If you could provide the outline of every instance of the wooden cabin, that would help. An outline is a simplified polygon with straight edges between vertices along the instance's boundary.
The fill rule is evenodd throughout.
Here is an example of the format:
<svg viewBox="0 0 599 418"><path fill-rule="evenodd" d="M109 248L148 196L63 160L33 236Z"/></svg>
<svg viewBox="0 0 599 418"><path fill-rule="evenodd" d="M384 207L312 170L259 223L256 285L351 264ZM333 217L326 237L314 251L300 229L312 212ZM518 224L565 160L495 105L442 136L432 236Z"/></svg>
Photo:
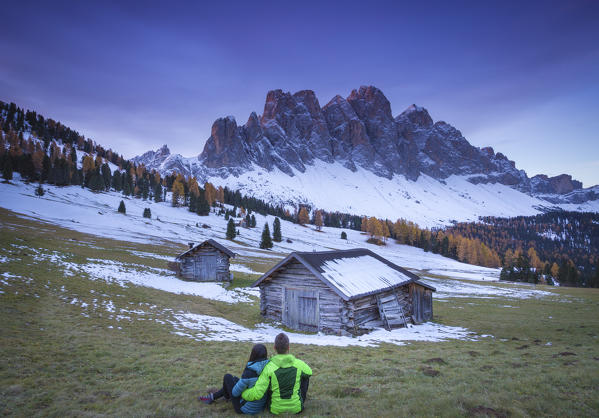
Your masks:
<svg viewBox="0 0 599 418"><path fill-rule="evenodd" d="M308 252L293 252L262 276L254 285L260 288L260 308L263 316L280 322L292 329L316 332L359 335L379 327L390 329L428 321L433 318L432 297L433 287L421 281L419 277L369 250L360 248L340 251Z"/></svg>
<svg viewBox="0 0 599 418"><path fill-rule="evenodd" d="M190 249L176 257L176 261L178 264L178 275L186 279L197 281L232 281L232 275L230 268L230 259L236 254L214 240L210 239L196 245L190 244Z"/></svg>

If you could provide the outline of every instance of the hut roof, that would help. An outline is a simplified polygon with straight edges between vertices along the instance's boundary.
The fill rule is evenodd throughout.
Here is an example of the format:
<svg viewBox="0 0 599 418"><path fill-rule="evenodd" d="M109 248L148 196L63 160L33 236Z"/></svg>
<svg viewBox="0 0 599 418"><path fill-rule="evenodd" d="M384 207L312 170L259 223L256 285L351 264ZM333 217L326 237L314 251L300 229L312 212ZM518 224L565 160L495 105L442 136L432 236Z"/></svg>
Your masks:
<svg viewBox="0 0 599 418"><path fill-rule="evenodd" d="M224 246L212 239L209 239L205 241L194 246L188 250L184 252L175 258L178 259L183 258L183 257L192 252L199 247L203 245L209 245L221 251L230 257L235 257L235 253L234 253L230 250Z"/></svg>
<svg viewBox="0 0 599 418"><path fill-rule="evenodd" d="M293 259L301 263L317 277L332 288L337 294L345 300L349 300L364 296L389 290L411 283L415 283L435 291L435 288L421 281L418 276L397 265L367 249L360 248L356 249L316 252L296 252L292 253L262 276L253 286L257 286Z"/></svg>

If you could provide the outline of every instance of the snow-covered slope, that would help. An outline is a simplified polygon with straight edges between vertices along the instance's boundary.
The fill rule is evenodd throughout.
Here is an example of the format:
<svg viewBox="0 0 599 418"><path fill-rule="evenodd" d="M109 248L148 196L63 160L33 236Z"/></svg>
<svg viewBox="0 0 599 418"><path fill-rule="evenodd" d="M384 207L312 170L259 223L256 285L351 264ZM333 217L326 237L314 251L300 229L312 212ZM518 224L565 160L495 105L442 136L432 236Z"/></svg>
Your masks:
<svg viewBox="0 0 599 418"><path fill-rule="evenodd" d="M156 203L133 198L127 198L118 193L112 192L95 193L76 186L59 187L47 185L44 197L35 196L35 184L26 184L16 179L10 184L0 182L0 206L15 212L67 228L99 236L142 243L170 241L176 243L200 242L209 238L219 241L238 254L242 259L249 258L273 259L272 263L263 265L262 273L278 259L293 251L305 251L365 247L403 267L415 270L447 271L451 274L464 274L473 279L498 279L499 270L469 265L412 247L394 243L391 239L386 247L381 247L366 243L366 237L357 231L345 230L348 240L340 239L341 229L324 227L322 232L282 220L283 243L276 243L272 251L259 250L259 244L263 224L267 222L272 225L273 217L256 214L258 228L250 229L240 228L241 233L234 242L225 240L226 222L223 217L212 213L208 216L201 217L182 208L173 208L167 203ZM125 201L127 216L116 212L121 200ZM142 214L145 207L151 208L152 219L143 218Z"/></svg>
<svg viewBox="0 0 599 418"><path fill-rule="evenodd" d="M300 203L327 210L361 215L374 216L394 220L402 218L415 222L424 227L430 227L449 224L453 221L475 221L480 216L502 216L533 215L549 209L562 209L576 211L599 211L599 199L578 204L552 203L527 194L500 183L474 184L468 180L468 176L451 176L443 181L422 174L415 182L401 175L395 175L390 179L378 176L366 170L352 171L337 163L316 162L313 166L307 166L304 173L296 172L294 176L289 176L275 169L270 172L260 167L256 167L237 176L220 177L215 175L206 179L217 186L227 186L233 190L240 190L245 194L278 204L295 206Z"/></svg>

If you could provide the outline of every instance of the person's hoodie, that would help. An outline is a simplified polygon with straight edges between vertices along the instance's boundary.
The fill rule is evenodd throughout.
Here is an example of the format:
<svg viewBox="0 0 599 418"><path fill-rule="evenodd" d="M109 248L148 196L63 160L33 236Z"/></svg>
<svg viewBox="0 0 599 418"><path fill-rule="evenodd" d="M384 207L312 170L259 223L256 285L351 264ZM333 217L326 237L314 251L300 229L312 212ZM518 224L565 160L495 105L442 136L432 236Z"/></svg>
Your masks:
<svg viewBox="0 0 599 418"><path fill-rule="evenodd" d="M269 361L268 359L251 362L248 362L240 380L236 384L232 390L232 395L236 397L241 397L242 392L246 389L254 386L261 372ZM267 398L267 393L261 399L253 401L246 401L241 398L241 411L245 414L255 415L260 413L265 409Z"/></svg>

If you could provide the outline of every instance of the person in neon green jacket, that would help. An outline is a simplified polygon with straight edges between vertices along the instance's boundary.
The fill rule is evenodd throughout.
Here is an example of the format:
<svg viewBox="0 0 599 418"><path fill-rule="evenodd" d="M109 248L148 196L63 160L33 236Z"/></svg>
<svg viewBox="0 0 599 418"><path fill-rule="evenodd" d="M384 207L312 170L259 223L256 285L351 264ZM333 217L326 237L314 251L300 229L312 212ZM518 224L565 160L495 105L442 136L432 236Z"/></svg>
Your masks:
<svg viewBox="0 0 599 418"><path fill-rule="evenodd" d="M287 413L298 413L303 410L308 390L309 379L312 374L312 370L306 363L289 354L289 340L286 334L280 333L275 339L275 349L278 354L272 357L261 373L254 387L245 390L241 396L247 401L253 401L262 398L269 388L271 392L270 407L270 412L274 414Z"/></svg>

